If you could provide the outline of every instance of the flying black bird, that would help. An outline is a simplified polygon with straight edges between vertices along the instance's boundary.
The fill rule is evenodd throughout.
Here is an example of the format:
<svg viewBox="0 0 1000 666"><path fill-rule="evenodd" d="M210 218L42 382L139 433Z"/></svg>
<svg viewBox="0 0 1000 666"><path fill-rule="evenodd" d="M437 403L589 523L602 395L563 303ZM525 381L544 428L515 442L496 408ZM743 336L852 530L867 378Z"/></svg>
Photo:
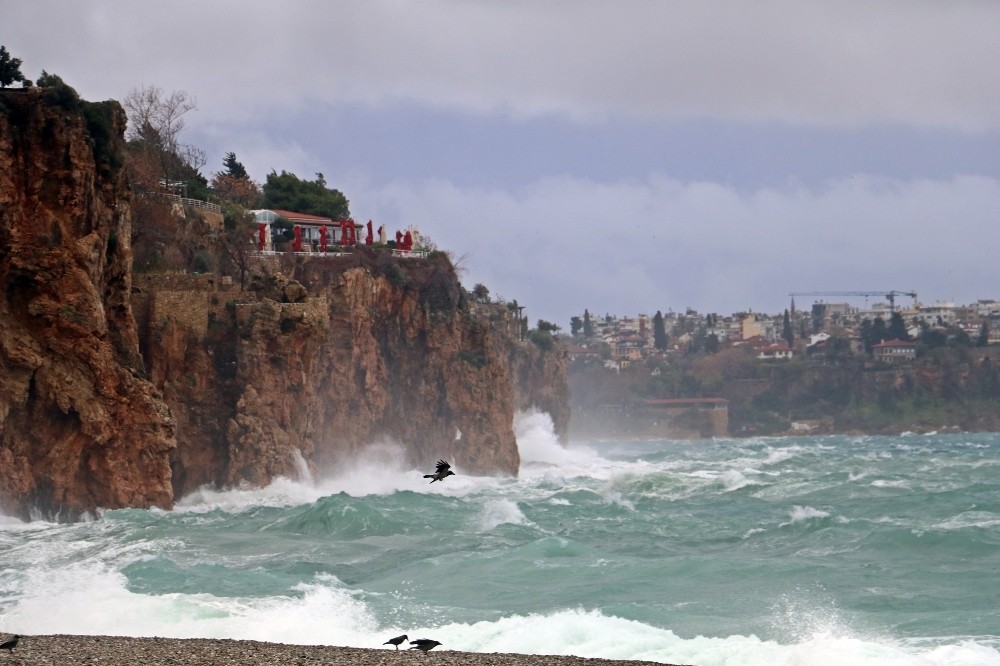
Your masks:
<svg viewBox="0 0 1000 666"><path fill-rule="evenodd" d="M439 645L441 645L441 643L437 641L429 639L418 639L414 641L410 641L411 647L408 649L418 649L423 651L426 653L430 650Z"/></svg>
<svg viewBox="0 0 1000 666"><path fill-rule="evenodd" d="M18 642L21 637L20 635L14 635L13 637L2 643L0 643L0 649L11 651L18 645Z"/></svg>
<svg viewBox="0 0 1000 666"><path fill-rule="evenodd" d="M436 481L441 481L448 476L455 474L450 469L450 465L443 460L439 460L436 465L436 472L433 474L424 475L424 478L432 478L431 484Z"/></svg>
<svg viewBox="0 0 1000 666"><path fill-rule="evenodd" d="M387 644L391 644L395 646L397 651L399 649L399 645L408 640L408 636L404 634L405 635L398 636L390 639L383 644L383 645Z"/></svg>

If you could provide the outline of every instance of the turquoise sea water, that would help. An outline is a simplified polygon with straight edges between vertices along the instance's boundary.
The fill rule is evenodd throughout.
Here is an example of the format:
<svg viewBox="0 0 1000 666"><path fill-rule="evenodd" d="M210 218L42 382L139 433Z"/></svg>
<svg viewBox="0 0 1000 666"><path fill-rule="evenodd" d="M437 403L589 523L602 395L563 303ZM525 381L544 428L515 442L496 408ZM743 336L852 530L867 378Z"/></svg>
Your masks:
<svg viewBox="0 0 1000 666"><path fill-rule="evenodd" d="M291 643L377 647L398 633L441 640L443 649L578 655L712 666L726 664L1000 664L1000 434L968 434L687 441L578 442L565 449L556 443L546 414L525 414L516 423L523 464L519 479L455 476L430 486L419 471L403 465L400 450L384 443L335 477L278 481L268 488L199 493L183 499L174 511L113 510L90 522L64 525L0 518L0 629L4 632L243 638Z"/></svg>

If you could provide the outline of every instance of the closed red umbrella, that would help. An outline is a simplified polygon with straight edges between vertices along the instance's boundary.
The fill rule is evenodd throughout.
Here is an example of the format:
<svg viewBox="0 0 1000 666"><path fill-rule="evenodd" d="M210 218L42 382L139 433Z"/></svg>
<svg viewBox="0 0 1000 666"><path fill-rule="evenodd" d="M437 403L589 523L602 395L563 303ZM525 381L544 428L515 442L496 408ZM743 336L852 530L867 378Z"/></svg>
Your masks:
<svg viewBox="0 0 1000 666"><path fill-rule="evenodd" d="M373 224L371 220L368 220L367 225L366 245L372 245L374 241Z"/></svg>
<svg viewBox="0 0 1000 666"><path fill-rule="evenodd" d="M266 244L266 240L267 232L266 230L267 226L264 222L259 224L258 239L258 250L263 251Z"/></svg>
<svg viewBox="0 0 1000 666"><path fill-rule="evenodd" d="M320 235L320 244L321 252L326 252L327 246L327 230L325 225L320 227L319 233Z"/></svg>
<svg viewBox="0 0 1000 666"><path fill-rule="evenodd" d="M301 228L297 225L293 227L294 240L292 246L294 252L300 252L302 248L301 233Z"/></svg>

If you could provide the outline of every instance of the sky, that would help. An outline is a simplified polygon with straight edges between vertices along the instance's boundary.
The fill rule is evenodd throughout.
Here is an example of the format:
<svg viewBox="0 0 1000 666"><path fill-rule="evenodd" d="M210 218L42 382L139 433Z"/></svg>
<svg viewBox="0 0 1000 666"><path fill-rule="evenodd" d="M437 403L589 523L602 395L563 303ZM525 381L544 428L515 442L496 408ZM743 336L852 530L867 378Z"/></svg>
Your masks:
<svg viewBox="0 0 1000 666"><path fill-rule="evenodd" d="M466 288L483 283L494 297L519 301L532 323L542 318L568 330L571 316L613 314L783 312L795 292L914 291L922 304L1000 299L1000 5L991 0L621 0L397 0L264 2L260 1L0 0L0 38L28 78L55 72L89 100L119 99L143 85L184 92L197 103L180 140L205 150L209 179L231 150L257 182L282 169L311 180L318 173L347 196L354 219L384 224L389 233L412 226L454 257ZM816 299L799 295L800 309Z"/></svg>

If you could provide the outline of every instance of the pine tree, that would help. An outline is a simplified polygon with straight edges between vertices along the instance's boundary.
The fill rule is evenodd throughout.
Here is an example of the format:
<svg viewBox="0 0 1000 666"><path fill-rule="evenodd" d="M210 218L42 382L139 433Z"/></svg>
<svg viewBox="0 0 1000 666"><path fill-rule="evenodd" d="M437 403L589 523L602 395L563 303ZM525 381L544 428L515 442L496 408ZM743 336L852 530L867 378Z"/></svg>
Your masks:
<svg viewBox="0 0 1000 666"><path fill-rule="evenodd" d="M228 152L224 158L223 163L226 168L226 175L234 178L243 179L248 178L248 174L244 166L238 161L234 152Z"/></svg>
<svg viewBox="0 0 1000 666"><path fill-rule="evenodd" d="M593 325L590 316L589 311L585 309L583 320L583 333L584 337L589 339L593 337L594 333Z"/></svg>
<svg viewBox="0 0 1000 666"><path fill-rule="evenodd" d="M5 46L0 45L0 88L4 88L16 82L25 81L25 78L21 72L20 67L22 60L18 58L13 58L7 50Z"/></svg>
<svg viewBox="0 0 1000 666"><path fill-rule="evenodd" d="M790 347L793 345L794 335L790 319L789 309L785 309L783 319L782 338L784 338Z"/></svg>
<svg viewBox="0 0 1000 666"><path fill-rule="evenodd" d="M658 350L662 351L666 349L668 345L668 338L665 329L664 319L661 312L657 311L653 318L653 324L654 346Z"/></svg>

